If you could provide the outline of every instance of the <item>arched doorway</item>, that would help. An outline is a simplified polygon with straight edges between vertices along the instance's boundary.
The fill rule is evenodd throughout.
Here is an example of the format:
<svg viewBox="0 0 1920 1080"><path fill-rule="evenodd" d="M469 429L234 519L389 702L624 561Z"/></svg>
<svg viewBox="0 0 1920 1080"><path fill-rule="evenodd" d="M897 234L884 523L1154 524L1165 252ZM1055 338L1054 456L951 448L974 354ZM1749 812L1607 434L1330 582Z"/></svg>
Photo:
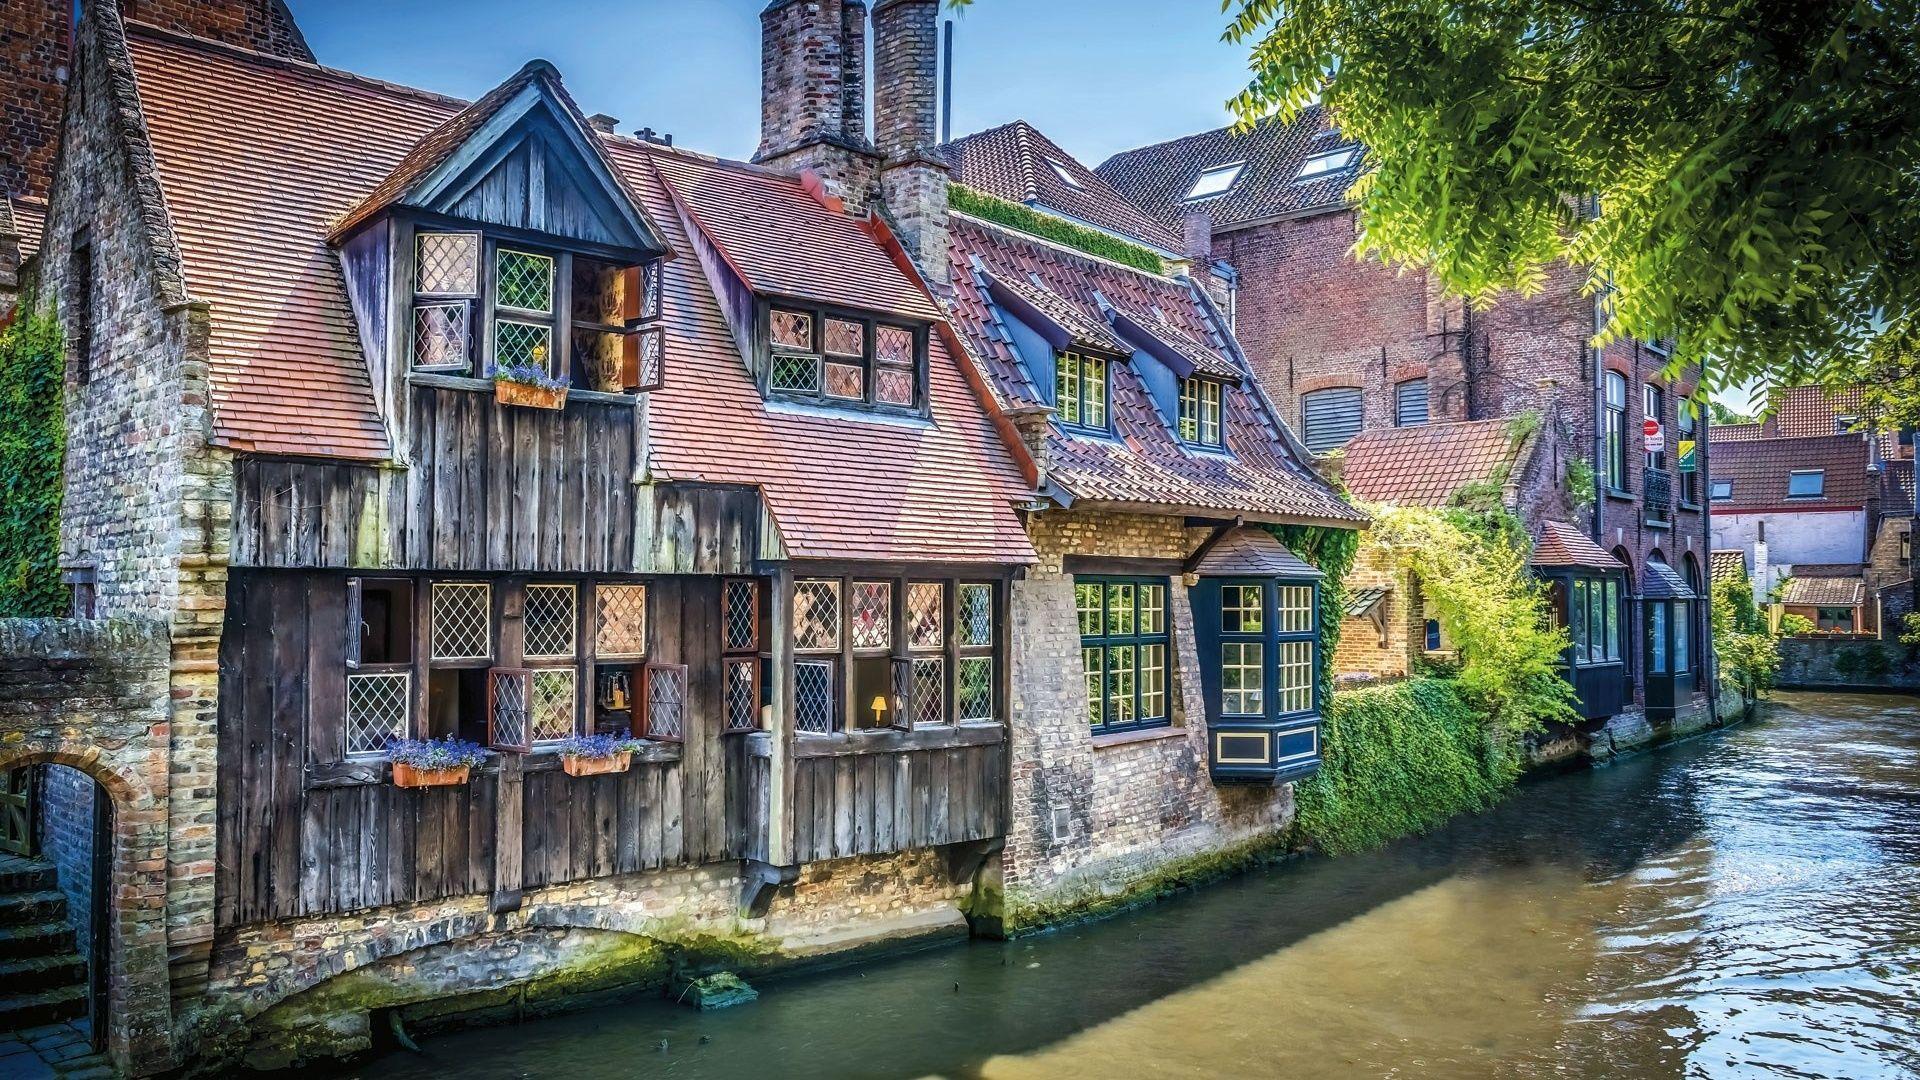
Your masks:
<svg viewBox="0 0 1920 1080"><path fill-rule="evenodd" d="M1695 659L1696 689L1707 686L1710 692L1711 657L1707 647L1707 631L1710 615L1711 597L1698 558L1690 551L1683 555L1682 572L1688 586L1698 599L1689 608L1689 631L1692 642L1692 654Z"/></svg>
<svg viewBox="0 0 1920 1080"><path fill-rule="evenodd" d="M45 762L6 769L0 794L0 935L7 947L0 961L0 1029L58 1027L97 1051L104 1048L107 1029L113 812L111 797L91 776L67 765Z"/></svg>

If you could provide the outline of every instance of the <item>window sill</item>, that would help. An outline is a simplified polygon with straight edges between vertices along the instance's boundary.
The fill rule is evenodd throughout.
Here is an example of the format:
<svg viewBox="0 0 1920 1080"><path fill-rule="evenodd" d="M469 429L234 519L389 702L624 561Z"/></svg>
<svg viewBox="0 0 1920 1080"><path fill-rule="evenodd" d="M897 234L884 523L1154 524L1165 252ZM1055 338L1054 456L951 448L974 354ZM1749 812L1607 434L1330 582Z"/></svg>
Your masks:
<svg viewBox="0 0 1920 1080"><path fill-rule="evenodd" d="M1168 726L1091 736L1092 747L1097 750L1177 738L1184 738L1189 733L1184 726Z"/></svg>
<svg viewBox="0 0 1920 1080"><path fill-rule="evenodd" d="M414 385L446 389L455 389L491 393L494 386L493 380L462 375L448 374L425 371L411 371L408 375L409 382ZM568 388L567 402L584 402L632 407L636 405L641 395L637 393L615 393Z"/></svg>
<svg viewBox="0 0 1920 1080"><path fill-rule="evenodd" d="M1613 488L1608 488L1604 490L1605 496L1611 500L1630 503L1635 501L1636 497L1630 492L1624 490Z"/></svg>
<svg viewBox="0 0 1920 1080"><path fill-rule="evenodd" d="M390 767L384 757L356 757L334 762L310 764L306 768L305 786L310 789L346 787L390 783ZM487 761L471 770L469 782L500 773L503 756L514 754L520 758L522 772L558 771L561 767L560 756L555 748L539 747L522 755L512 751L494 751ZM640 749L632 752L633 764L666 764L680 761L684 755L681 743L643 742Z"/></svg>
<svg viewBox="0 0 1920 1080"><path fill-rule="evenodd" d="M829 735L799 733L794 739L794 755L798 758L821 757L934 750L1003 743L1006 738L1005 728L998 723L974 722L950 726L944 725L920 727L910 731L892 730L841 732Z"/></svg>
<svg viewBox="0 0 1920 1080"><path fill-rule="evenodd" d="M885 407L878 407L850 401L842 405L831 404L827 401L798 400L776 396L781 392L773 391L763 400L768 413L774 413L843 420L854 420L917 429L931 429L935 425L929 417L909 410Z"/></svg>

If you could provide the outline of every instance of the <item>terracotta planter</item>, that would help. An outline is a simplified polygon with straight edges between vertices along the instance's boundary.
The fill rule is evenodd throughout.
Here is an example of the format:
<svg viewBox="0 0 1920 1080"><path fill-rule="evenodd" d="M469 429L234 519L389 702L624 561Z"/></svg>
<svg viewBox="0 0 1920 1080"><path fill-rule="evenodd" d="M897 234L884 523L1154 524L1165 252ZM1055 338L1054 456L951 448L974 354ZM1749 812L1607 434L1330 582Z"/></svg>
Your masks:
<svg viewBox="0 0 1920 1080"><path fill-rule="evenodd" d="M561 756L562 767L567 774L574 776L586 776L621 773L628 771L631 761L631 753L621 752L607 758L590 758L566 755Z"/></svg>
<svg viewBox="0 0 1920 1080"><path fill-rule="evenodd" d="M566 403L568 392L567 387L544 388L522 383L496 379L494 383L497 402L505 405L556 410L562 409Z"/></svg>
<svg viewBox="0 0 1920 1080"><path fill-rule="evenodd" d="M465 765L449 768L425 769L394 761L392 765L392 781L397 787L412 788L461 785L468 782L470 767Z"/></svg>

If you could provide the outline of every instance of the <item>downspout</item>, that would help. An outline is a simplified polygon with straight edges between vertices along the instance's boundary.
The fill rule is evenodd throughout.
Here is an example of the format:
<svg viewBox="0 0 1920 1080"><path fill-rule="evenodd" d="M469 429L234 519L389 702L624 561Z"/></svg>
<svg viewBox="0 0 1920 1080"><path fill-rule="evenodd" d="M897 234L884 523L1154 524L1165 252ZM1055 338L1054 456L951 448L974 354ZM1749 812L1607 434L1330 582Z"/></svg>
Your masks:
<svg viewBox="0 0 1920 1080"><path fill-rule="evenodd" d="M1465 418L1469 421L1477 420L1475 381L1473 354L1473 304L1469 301L1462 304L1462 322L1460 351L1465 398L1464 407Z"/></svg>
<svg viewBox="0 0 1920 1080"><path fill-rule="evenodd" d="M1709 451L1711 420L1711 410L1697 402L1695 464L1702 525L1702 547L1705 557L1704 585L1707 595L1701 599L1706 606L1703 636L1709 668L1709 702L1710 722L1716 727L1722 723L1718 702L1720 666L1713 636L1712 598L1713 594L1713 550L1711 540L1711 502L1712 490ZM1696 383L1696 397L1700 386L1709 385L1707 363L1703 358L1699 379Z"/></svg>

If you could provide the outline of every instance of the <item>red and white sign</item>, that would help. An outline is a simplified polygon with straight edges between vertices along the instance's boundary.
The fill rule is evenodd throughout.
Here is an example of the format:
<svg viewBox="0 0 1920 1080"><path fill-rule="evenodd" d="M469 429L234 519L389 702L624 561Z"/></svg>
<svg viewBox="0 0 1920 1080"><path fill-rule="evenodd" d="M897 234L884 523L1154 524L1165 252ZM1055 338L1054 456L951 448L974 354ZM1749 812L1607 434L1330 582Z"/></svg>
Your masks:
<svg viewBox="0 0 1920 1080"><path fill-rule="evenodd" d="M1646 453L1655 453L1664 451L1665 447L1664 431L1661 424L1658 420L1650 418L1644 421L1642 428Z"/></svg>

